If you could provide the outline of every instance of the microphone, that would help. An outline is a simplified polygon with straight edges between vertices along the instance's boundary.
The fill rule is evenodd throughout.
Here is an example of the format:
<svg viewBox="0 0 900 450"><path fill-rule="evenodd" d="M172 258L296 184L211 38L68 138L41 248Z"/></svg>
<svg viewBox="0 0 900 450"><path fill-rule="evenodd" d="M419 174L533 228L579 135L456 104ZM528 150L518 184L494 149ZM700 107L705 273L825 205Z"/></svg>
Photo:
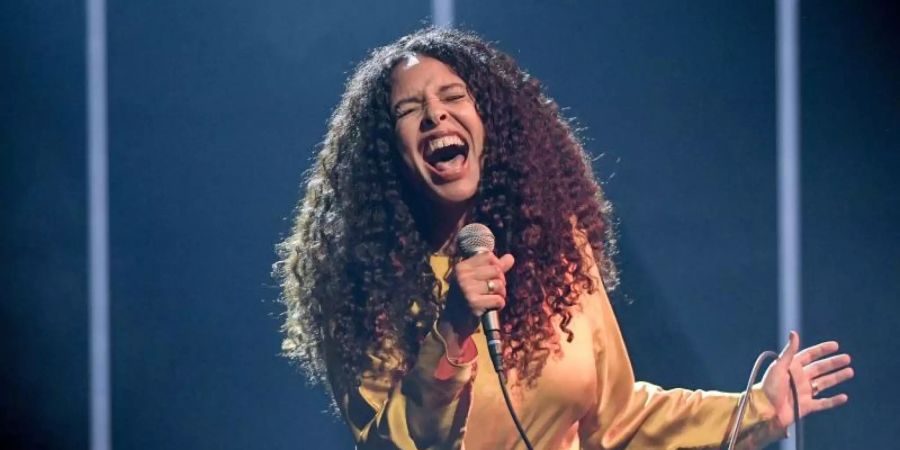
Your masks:
<svg viewBox="0 0 900 450"><path fill-rule="evenodd" d="M495 238L489 227L479 223L472 223L463 227L457 234L457 248L465 259L481 253L494 252ZM481 317L482 327L486 337L488 349L495 371L502 374L504 369L502 359L502 344L500 338L500 324L498 312L494 310L488 310Z"/></svg>
<svg viewBox="0 0 900 450"><path fill-rule="evenodd" d="M500 340L500 324L497 310L488 310L481 316L481 322L487 341L490 357L500 382L500 388L507 407L519 433L527 449L533 450L533 447L513 407L507 388L502 359L502 344ZM465 259L480 253L493 252L495 245L495 237L488 227L479 223L472 223L463 227L457 234L457 247Z"/></svg>

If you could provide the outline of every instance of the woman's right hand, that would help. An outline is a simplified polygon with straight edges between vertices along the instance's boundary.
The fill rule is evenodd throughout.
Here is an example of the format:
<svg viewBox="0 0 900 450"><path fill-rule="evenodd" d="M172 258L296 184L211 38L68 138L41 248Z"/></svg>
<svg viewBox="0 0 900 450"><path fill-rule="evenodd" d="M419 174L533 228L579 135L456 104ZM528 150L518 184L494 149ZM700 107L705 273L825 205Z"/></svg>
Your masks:
<svg viewBox="0 0 900 450"><path fill-rule="evenodd" d="M457 263L453 269L445 307L438 323L438 330L446 339L451 351L455 344L461 345L477 328L479 319L488 309L502 309L505 305L507 296L505 273L511 269L515 261L510 253L498 258L494 253L487 252L478 254Z"/></svg>

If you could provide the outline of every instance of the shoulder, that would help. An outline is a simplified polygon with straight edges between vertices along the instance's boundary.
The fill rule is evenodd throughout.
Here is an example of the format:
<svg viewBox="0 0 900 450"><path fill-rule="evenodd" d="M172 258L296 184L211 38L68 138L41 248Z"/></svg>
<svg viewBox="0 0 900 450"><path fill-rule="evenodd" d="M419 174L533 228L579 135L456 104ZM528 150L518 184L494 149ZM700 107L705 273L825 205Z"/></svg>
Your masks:
<svg viewBox="0 0 900 450"><path fill-rule="evenodd" d="M573 241L581 259L576 263L570 263L569 271L574 274L576 272L583 274L589 281L589 286L582 286L577 283L574 287L578 292L578 303L583 311L589 318L598 319L611 313L611 306L603 280L595 251L590 242L587 233L577 226L575 217L569 219L572 223L572 233Z"/></svg>

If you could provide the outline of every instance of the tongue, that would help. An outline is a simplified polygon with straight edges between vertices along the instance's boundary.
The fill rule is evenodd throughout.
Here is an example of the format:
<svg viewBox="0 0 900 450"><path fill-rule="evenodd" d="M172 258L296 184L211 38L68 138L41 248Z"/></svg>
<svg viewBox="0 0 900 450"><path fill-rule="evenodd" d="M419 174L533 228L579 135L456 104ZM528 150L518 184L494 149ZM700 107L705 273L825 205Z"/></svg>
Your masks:
<svg viewBox="0 0 900 450"><path fill-rule="evenodd" d="M460 171L465 161L465 155L458 155L451 159L452 160L438 162L433 165L437 171L442 172L456 172Z"/></svg>

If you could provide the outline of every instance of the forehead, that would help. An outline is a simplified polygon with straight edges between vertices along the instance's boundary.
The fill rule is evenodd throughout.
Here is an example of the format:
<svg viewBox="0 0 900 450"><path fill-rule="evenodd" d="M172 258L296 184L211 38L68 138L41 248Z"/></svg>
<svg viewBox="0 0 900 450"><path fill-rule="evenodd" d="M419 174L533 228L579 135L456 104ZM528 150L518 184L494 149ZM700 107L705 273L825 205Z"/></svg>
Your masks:
<svg viewBox="0 0 900 450"><path fill-rule="evenodd" d="M434 58L422 55L411 55L402 59L394 68L391 75L391 94L392 98L426 92L430 89L437 89L451 83L465 83L448 65Z"/></svg>

